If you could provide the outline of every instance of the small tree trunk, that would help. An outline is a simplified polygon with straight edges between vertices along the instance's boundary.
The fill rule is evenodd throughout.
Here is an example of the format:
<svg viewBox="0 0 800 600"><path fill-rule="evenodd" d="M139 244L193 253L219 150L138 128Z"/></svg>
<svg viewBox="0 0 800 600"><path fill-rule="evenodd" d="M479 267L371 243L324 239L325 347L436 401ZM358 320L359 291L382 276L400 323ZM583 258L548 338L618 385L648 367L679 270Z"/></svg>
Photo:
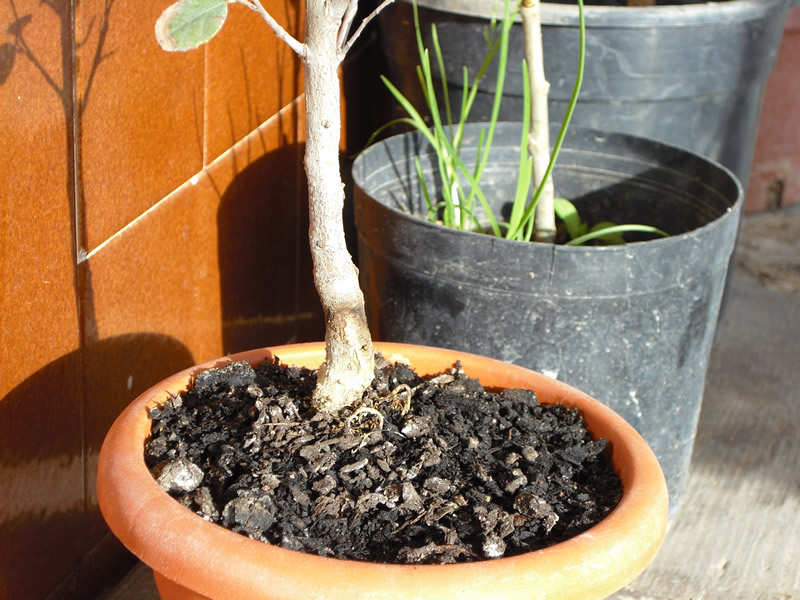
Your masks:
<svg viewBox="0 0 800 600"><path fill-rule="evenodd" d="M523 26L525 49L525 55L531 87L531 130L528 137L528 147L533 160L533 171L534 189L541 186L550 158L548 99L550 86L546 79L544 71L541 31L540 0L523 0L520 9ZM552 242L556 239L555 215L553 207L554 188L552 178L548 177L535 210L534 227L534 237L535 241Z"/></svg>
<svg viewBox="0 0 800 600"><path fill-rule="evenodd" d="M374 352L366 320L363 295L359 287L358 272L346 247L343 222L344 188L341 178L339 160L340 120L340 85L337 71L339 64L337 37L348 2L344 0L307 0L306 11L305 74L306 136L305 168L308 180L309 202L309 233L315 284L321 301L326 323L326 358L318 373L318 382L314 394L314 404L320 410L335 412L357 401L374 377Z"/></svg>

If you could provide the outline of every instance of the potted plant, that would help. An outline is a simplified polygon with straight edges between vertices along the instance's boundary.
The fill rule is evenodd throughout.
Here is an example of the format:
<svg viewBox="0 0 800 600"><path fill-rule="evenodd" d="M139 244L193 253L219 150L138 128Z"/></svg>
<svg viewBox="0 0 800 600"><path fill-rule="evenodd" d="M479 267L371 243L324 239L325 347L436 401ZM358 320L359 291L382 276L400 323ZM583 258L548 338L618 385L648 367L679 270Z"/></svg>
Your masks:
<svg viewBox="0 0 800 600"><path fill-rule="evenodd" d="M576 126L631 134L679 145L724 164L747 187L762 99L768 75L774 67L786 15L795 0L728 0L717 2L589 0L586 7L588 65L580 102L573 119ZM492 4L478 0L420 0L420 19L426 46L430 47L430 24L437 24L444 56L447 81L457 89L461 79L461 65L466 65L474 75L484 55L479 40L493 13ZM579 16L574 2L548 1L542 2L542 34L545 50L545 69L551 82L550 109L555 121L561 119L566 111L575 77ZM416 59L411 0L399 0L380 18L380 40L389 77L416 105L422 105L415 73ZM522 80L518 73L509 73L501 120L519 120L522 104ZM471 119L485 121L491 111L493 88L489 82L477 100ZM519 64L523 55L522 30L520 23L512 31L510 48L511 64ZM433 65L438 90L442 77L437 64ZM393 107L386 107L385 120L398 115ZM493 83L495 73L490 70L488 80Z"/></svg>
<svg viewBox="0 0 800 600"><path fill-rule="evenodd" d="M441 171L442 151L418 122L418 131L386 139L365 150L354 163L355 203L361 277L371 329L378 339L435 345L483 354L532 368L588 391L632 423L653 448L664 469L670 491L671 517L677 512L685 488L708 362L730 255L734 245L743 198L740 184L726 168L689 151L651 140L598 130L573 128L563 136L560 158L552 173L560 195L570 199L585 222L647 223L671 236L615 246L580 246L501 239L496 236L440 226L430 199L448 195L451 182ZM490 214L511 216L530 211L513 208L520 188L527 194L527 184L518 185L525 125L503 122L488 126L494 141L489 152L485 147L486 125L468 122L459 135L461 186L472 195L476 183L471 175L484 160L482 202L467 208L477 222L491 221ZM433 64L443 71L444 61L430 59L428 68L422 51L425 97L434 103ZM551 138L561 143L563 128L552 128ZM495 96L503 94L502 82L495 85ZM494 101L492 119L501 114Z"/></svg>
<svg viewBox="0 0 800 600"><path fill-rule="evenodd" d="M364 25L349 35L356 1L309 2L306 7L306 40L302 43L290 36L256 0L244 3L262 17L279 36L297 52L305 64L307 125L306 168L309 183L310 231L315 280L326 316L326 342L260 350L213 361L170 377L141 396L115 421L104 443L98 463L98 498L101 511L115 534L154 570L163 598L331 598L420 596L432 593L452 597L527 597L533 592L544 598L600 598L608 595L635 577L655 555L665 531L667 503L663 474L647 444L620 417L578 391L524 369L465 354L405 345L371 344L355 269L345 249L341 214L343 193L338 166L339 105L337 67ZM300 366L316 369L308 410L324 419L344 419L342 426L354 438L352 419L362 416L378 423L362 435L358 449L368 443L373 429L380 435L383 418L376 410L358 404L376 373L374 348L389 356L400 353L425 376L461 365L448 376L453 382L467 376L478 377L486 388L537 390L543 404L564 403L563 411L576 416L581 412L589 430L611 442L612 463L620 478L623 491L619 505L593 529L554 546L513 557L467 564L414 566L346 560L313 555L252 540L205 520L170 497L152 476L144 459L145 442L151 431L150 415L178 410L189 387L196 391L213 366L251 372L251 365L272 365L276 354L298 372ZM223 24L228 11L226 0L180 0L165 11L155 27L160 44L168 50L189 50L209 40ZM228 393L235 387L250 397L252 406L245 411L263 429L270 425L259 417L269 409L253 400L262 394L246 379L224 390L223 409L231 401ZM184 444L177 442L172 483L189 487L197 473L183 461ZM408 411L414 390L395 386L401 415ZM209 432L228 443L227 428ZM299 414L293 415L305 426L316 427ZM269 484L269 477L261 482L262 492ZM408 430L401 437L414 438Z"/></svg>
<svg viewBox="0 0 800 600"><path fill-rule="evenodd" d="M316 368L325 356L324 344L316 343L254 351L222 359L179 373L143 394L116 421L103 445L99 465L99 505L114 534L133 552L153 568L162 598L377 598L394 599L408 597L487 598L529 598L576 599L604 598L636 577L652 559L663 537L666 521L666 487L656 459L638 434L607 408L577 390L526 369L459 352L397 344L375 344L387 356L400 352L424 375L439 373L460 359L464 370L488 386L536 388L541 402L556 402L580 409L591 431L612 443L614 464L622 480L624 495L615 510L591 530L552 547L508 558L450 565L403 565L336 559L290 550L251 539L209 522L178 503L160 488L145 465L143 454L144 441L150 433L148 410L163 403L166 396L184 391L192 378L207 367L228 365L233 361L247 361L255 364L271 358L274 350L287 362Z"/></svg>

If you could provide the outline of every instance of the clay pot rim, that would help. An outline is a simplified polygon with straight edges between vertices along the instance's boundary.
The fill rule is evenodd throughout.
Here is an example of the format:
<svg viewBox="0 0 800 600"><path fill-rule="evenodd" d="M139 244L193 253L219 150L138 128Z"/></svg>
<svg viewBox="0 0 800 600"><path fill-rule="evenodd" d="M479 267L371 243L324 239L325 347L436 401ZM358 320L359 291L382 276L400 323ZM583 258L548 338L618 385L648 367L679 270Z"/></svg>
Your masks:
<svg viewBox="0 0 800 600"><path fill-rule="evenodd" d="M523 368L460 352L391 343L375 343L388 359L397 354L408 357L421 375L438 373L460 359L468 375L481 369L481 379L503 377L509 387L535 387L541 402L558 402L581 409L590 431L611 441L615 467L623 481L623 500L605 520L578 536L547 548L514 557L456 565L401 565L360 562L311 555L261 543L210 524L169 497L150 476L143 459L142 444L149 431L148 408L167 399L167 394L185 390L190 377L208 368L242 360L257 364L275 354L285 363L316 367L324 355L324 343L310 343L249 351L210 361L173 375L142 394L116 419L101 449L98 468L98 496L100 509L113 532L133 553L163 576L209 597L252 598L261 585L275 598L389 598L435 596L467 598L529 597L535 588L541 598L603 598L633 580L652 559L663 541L667 519L667 492L663 474L653 453L638 433L613 411L576 389ZM172 560L174 556L190 557L189 565ZM610 567L624 555L623 567Z"/></svg>

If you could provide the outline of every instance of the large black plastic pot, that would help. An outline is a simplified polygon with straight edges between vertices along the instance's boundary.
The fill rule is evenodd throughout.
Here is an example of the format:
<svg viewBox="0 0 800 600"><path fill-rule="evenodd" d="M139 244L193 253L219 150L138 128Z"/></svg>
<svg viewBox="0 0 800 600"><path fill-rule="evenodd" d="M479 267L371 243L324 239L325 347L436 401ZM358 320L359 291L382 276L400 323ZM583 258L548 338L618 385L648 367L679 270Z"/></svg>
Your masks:
<svg viewBox="0 0 800 600"><path fill-rule="evenodd" d="M673 516L684 492L718 310L743 202L740 184L726 168L687 151L638 137L572 128L554 173L557 193L573 200L586 220L650 223L672 234L670 238L611 247L575 247L501 240L492 236L449 229L424 220L425 209L412 159L419 152L424 172L434 169L433 156L419 134L402 134L368 148L354 163L355 207L361 277L371 330L377 339L434 345L483 354L535 369L584 390L616 410L642 434L659 458L667 479ZM498 128L485 177L485 190L496 211L503 211L515 188L521 124L501 123ZM465 159L470 162L479 125L468 126Z"/></svg>
<svg viewBox="0 0 800 600"><path fill-rule="evenodd" d="M573 125L622 132L677 144L729 166L746 188L755 143L760 107L767 78L774 66L788 8L797 0L731 0L720 2L643 7L586 6L587 56L585 77ZM447 81L458 86L463 82L462 65L474 75L485 54L484 32L495 5L502 9L502 0L417 0L425 43L430 45L430 25L435 22L445 57ZM576 78L579 38L576 3L558 4L544 2L542 8L545 71L549 82L551 120L561 122ZM421 108L422 99L415 69L418 62L410 0L399 0L382 14L380 39L390 79ZM501 121L522 119L522 24L512 29ZM490 115L496 72L489 71L470 118L482 122ZM452 94L460 105L460 88L451 88Z"/></svg>

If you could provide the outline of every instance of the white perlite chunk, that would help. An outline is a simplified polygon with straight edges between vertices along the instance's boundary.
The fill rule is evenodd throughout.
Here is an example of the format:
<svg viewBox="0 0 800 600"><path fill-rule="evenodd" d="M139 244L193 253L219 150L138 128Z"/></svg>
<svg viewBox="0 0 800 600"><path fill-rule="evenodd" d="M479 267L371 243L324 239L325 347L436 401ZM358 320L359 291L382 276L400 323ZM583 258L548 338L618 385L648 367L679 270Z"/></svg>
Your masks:
<svg viewBox="0 0 800 600"><path fill-rule="evenodd" d="M162 489L168 492L177 492L186 493L195 490L203 480L204 474L201 468L187 459L183 458L179 458L165 464L158 477L157 480Z"/></svg>
<svg viewBox="0 0 800 600"><path fill-rule="evenodd" d="M504 555L506 548L506 544L502 538L495 534L489 534L483 542L482 548L485 558L498 558Z"/></svg>

